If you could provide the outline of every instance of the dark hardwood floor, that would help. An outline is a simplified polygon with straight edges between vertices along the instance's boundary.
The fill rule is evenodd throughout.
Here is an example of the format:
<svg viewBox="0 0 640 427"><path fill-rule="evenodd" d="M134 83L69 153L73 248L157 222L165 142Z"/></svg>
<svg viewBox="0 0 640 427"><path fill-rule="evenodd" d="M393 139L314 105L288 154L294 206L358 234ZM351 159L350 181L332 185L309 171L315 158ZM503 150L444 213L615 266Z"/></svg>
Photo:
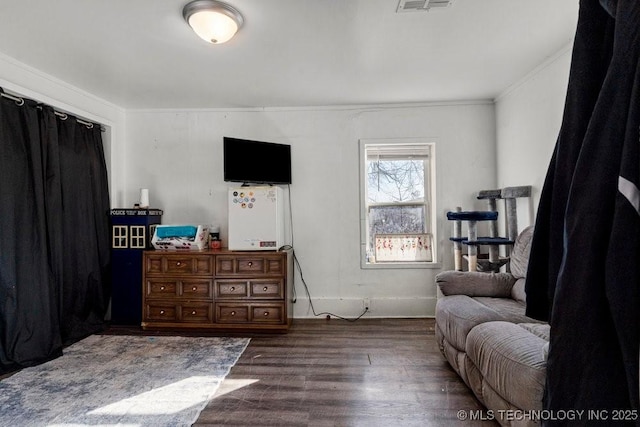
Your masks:
<svg viewBox="0 0 640 427"><path fill-rule="evenodd" d="M468 417L473 413L481 417L486 413L471 392L444 359L435 341L433 319L361 319L355 322L340 320L310 320L296 319L288 334L242 334L251 338L250 344L193 425L198 427L213 426L421 426L498 426L494 421L472 421L459 419L458 412ZM212 335L200 332L143 331L135 327L113 327L106 330L105 334L152 335Z"/></svg>
<svg viewBox="0 0 640 427"><path fill-rule="evenodd" d="M246 426L441 426L498 425L489 421L458 420L458 412L481 411L482 407L465 385L445 361L435 342L433 319L361 319L355 322L324 320L296 320L288 335L252 335L250 344L194 425L199 427L227 425Z"/></svg>

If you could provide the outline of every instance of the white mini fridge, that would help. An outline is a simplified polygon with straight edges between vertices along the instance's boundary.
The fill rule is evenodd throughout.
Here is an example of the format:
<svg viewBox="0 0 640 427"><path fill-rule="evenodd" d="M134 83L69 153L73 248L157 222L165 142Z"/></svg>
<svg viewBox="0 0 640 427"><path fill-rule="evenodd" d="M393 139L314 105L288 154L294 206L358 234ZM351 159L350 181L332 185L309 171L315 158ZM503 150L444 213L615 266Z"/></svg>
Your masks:
<svg viewBox="0 0 640 427"><path fill-rule="evenodd" d="M284 243L284 204L282 188L277 186L255 186L253 187L235 187L229 189L228 210L228 250L278 250Z"/></svg>

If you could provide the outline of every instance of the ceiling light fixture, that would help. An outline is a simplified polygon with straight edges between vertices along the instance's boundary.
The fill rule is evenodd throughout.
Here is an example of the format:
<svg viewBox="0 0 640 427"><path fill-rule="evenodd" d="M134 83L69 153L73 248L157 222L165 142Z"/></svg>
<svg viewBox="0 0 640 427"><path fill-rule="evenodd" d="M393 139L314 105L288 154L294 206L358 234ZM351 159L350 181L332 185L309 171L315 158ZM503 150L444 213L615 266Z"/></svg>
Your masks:
<svg viewBox="0 0 640 427"><path fill-rule="evenodd" d="M183 16L185 20L198 36L209 43L218 44L224 43L231 39L242 25L244 20L239 11L227 4L219 1L211 0L194 0L183 7Z"/></svg>

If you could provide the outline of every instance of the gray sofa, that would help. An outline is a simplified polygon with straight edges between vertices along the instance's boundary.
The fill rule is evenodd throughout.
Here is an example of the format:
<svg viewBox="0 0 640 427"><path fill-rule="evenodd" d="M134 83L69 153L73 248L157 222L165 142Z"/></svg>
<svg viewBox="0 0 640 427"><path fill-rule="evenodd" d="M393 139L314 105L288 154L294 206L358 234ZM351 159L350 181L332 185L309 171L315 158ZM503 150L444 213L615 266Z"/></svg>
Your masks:
<svg viewBox="0 0 640 427"><path fill-rule="evenodd" d="M510 264L510 273L493 273L446 271L437 275L436 281L443 296L439 298L436 307L436 338L444 357L481 402L489 410L488 414L502 425L509 426L539 425L539 421L529 418L542 408L542 399L545 382L546 358L549 336L549 325L526 316L524 286L533 227L529 227L520 233L514 244Z"/></svg>

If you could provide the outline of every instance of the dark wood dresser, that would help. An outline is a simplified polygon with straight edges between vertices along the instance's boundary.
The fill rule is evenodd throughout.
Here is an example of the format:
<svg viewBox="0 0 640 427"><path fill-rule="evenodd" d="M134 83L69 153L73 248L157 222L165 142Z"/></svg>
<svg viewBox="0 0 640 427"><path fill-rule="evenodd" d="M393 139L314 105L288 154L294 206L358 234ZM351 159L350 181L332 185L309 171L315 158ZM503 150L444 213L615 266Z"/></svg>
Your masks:
<svg viewBox="0 0 640 427"><path fill-rule="evenodd" d="M151 251L143 253L143 278L142 329L219 329L253 331L287 332L293 318L292 293L293 264L290 251L257 251L253 252L220 250L216 251Z"/></svg>

